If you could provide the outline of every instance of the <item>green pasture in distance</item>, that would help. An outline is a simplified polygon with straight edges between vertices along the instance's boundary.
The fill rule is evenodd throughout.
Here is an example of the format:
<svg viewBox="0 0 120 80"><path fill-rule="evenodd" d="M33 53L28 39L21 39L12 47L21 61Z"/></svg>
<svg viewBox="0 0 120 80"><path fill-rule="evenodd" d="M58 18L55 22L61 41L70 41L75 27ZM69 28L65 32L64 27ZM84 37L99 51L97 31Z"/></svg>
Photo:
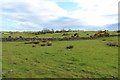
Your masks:
<svg viewBox="0 0 120 80"><path fill-rule="evenodd" d="M111 47L106 45L106 43L111 42L118 42L118 37L107 37L105 38L100 38L93 40L87 40L67 41L54 41L52 42L52 46L40 46L41 42L40 44L36 44L36 47L32 47L33 44L24 44L24 42L3 42L3 50L2 48L3 54L2 52L3 58L3 64L2 62L3 68L3 72L7 72L3 75L3 77L12 78L88 78L86 77L93 78L105 78L118 77L118 47ZM68 45L72 45L75 47L72 49L66 49L66 45L67 47ZM87 32L90 34L94 34L94 32ZM53 34L45 34L48 35L55 35ZM34 37L31 35L29 35L29 37ZM103 41L101 40L106 39L106 41ZM26 34L22 34L27 37ZM11 70L13 71L9 72L7 71ZM43 36L41 35L40 35L41 37ZM16 35L18 34L13 34ZM57 35L56 33L55 36Z"/></svg>
<svg viewBox="0 0 120 80"><path fill-rule="evenodd" d="M5 33L1 36L4 37L2 38L10 36L14 38L17 37L21 36L25 38L31 38L35 37L44 38L53 38L51 37L57 38L70 37L74 35L76 33L80 34L79 35L79 37L88 37L92 36L96 33L98 33L98 31L78 31L74 32L64 32L69 34L70 35L63 36L62 37L63 33L52 33L42 34L36 35L31 33L33 32L25 32L27 33L20 32L16 33L12 32L14 33L12 34L6 32L2 32ZM117 32L113 31L108 31L108 33L112 35L113 34L119 34ZM87 34L88 34L88 35L87 36Z"/></svg>

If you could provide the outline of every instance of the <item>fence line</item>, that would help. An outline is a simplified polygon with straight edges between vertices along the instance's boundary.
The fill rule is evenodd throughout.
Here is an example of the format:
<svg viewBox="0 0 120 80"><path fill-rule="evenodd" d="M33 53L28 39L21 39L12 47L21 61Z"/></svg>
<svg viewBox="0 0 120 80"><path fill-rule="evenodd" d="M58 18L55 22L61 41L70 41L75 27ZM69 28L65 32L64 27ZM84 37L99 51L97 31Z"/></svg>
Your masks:
<svg viewBox="0 0 120 80"><path fill-rule="evenodd" d="M0 38L0 41L33 41L38 40L39 41L43 40L54 41L63 41L76 40L87 40L96 39L100 37L67 37L65 38ZM109 37L113 37L120 36L120 35L109 35Z"/></svg>

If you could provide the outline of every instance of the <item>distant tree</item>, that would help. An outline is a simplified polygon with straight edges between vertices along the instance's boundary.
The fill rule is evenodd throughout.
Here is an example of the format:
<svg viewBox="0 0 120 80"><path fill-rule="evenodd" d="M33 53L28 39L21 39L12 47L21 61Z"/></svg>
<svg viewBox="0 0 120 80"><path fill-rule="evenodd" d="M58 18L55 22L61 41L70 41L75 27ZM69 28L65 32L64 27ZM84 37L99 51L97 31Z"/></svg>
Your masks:
<svg viewBox="0 0 120 80"><path fill-rule="evenodd" d="M49 29L45 28L41 31L46 32L51 31Z"/></svg>
<svg viewBox="0 0 120 80"><path fill-rule="evenodd" d="M54 33L55 32L53 28L51 31L51 33Z"/></svg>
<svg viewBox="0 0 120 80"><path fill-rule="evenodd" d="M57 30L56 29L55 33L59 33L61 31Z"/></svg>
<svg viewBox="0 0 120 80"><path fill-rule="evenodd" d="M73 30L69 29L68 32L71 32Z"/></svg>
<svg viewBox="0 0 120 80"><path fill-rule="evenodd" d="M59 30L62 32L66 32L66 30L64 29Z"/></svg>

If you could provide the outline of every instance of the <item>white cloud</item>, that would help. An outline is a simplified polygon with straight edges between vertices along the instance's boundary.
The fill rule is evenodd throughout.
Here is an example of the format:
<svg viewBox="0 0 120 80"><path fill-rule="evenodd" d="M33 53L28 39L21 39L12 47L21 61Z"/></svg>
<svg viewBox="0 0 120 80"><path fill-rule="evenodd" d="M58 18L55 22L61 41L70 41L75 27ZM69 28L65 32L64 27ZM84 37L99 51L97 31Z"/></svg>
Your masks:
<svg viewBox="0 0 120 80"><path fill-rule="evenodd" d="M27 27L33 26L32 27L32 28L41 29L45 27L45 25L40 25L42 24L46 24L46 25L50 24L49 28L50 27L55 28L62 28L66 26L77 26L75 25L79 26L79 29L88 29L87 27L95 28L95 26L100 27L100 29L106 29L106 28L102 26L104 26L109 24L113 24L117 23L118 17L117 18L118 10L118 0L0 0L0 11L1 9L0 14L1 16L6 17L11 20L14 20L17 24L15 25L17 29L18 28L22 28L27 29ZM78 6L78 10L75 10L71 12L68 12L60 7L61 6L58 6L56 2L73 2L78 3L77 8ZM68 17L68 19L61 19L61 17ZM88 26L86 27L80 27L82 26ZM58 20L58 22L54 21L57 20ZM0 22L2 22L1 20ZM25 26L26 28L24 28Z"/></svg>
<svg viewBox="0 0 120 80"><path fill-rule="evenodd" d="M70 13L69 12L69 17L79 19L85 22L85 24L96 26L103 26L109 24L113 24L117 23L118 6L118 0L75 0L72 2L76 2L80 4L78 6L79 10L74 11ZM107 17L110 16L112 17L108 17L110 18ZM114 16L111 15L116 15Z"/></svg>
<svg viewBox="0 0 120 80"><path fill-rule="evenodd" d="M26 21L26 24L28 24L27 22L38 25L41 23L45 23L50 21L52 20L59 19L59 17L65 16L67 12L63 9L61 8L54 2L49 1L45 0L0 0L0 9L5 10L3 9L12 10L10 11L14 10L14 12L12 12L4 11L0 12L1 15L7 17L16 21L20 21L22 22Z"/></svg>

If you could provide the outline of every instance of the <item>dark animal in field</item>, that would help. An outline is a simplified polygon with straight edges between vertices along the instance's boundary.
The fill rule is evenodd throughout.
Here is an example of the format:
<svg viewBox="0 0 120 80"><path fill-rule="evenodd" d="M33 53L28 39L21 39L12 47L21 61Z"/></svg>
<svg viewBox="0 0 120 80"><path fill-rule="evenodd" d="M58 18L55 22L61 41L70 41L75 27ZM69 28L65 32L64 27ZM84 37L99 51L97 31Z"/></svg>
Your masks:
<svg viewBox="0 0 120 80"><path fill-rule="evenodd" d="M120 45L114 42L110 42L105 45L112 46L120 47Z"/></svg>
<svg viewBox="0 0 120 80"><path fill-rule="evenodd" d="M67 46L66 49L71 49L75 46L71 45L69 46Z"/></svg>
<svg viewBox="0 0 120 80"><path fill-rule="evenodd" d="M63 36L70 35L68 33L64 33L64 34L61 35Z"/></svg>
<svg viewBox="0 0 120 80"><path fill-rule="evenodd" d="M41 46L45 46L47 44L41 44Z"/></svg>

